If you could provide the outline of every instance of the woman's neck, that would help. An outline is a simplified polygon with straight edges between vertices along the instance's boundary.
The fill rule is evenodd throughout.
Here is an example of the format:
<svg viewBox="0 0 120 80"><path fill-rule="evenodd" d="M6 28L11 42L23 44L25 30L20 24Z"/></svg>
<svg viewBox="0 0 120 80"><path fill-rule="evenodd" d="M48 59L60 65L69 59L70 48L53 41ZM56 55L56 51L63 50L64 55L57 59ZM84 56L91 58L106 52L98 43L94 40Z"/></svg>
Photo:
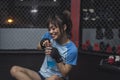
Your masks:
<svg viewBox="0 0 120 80"><path fill-rule="evenodd" d="M62 45L67 43L71 40L65 35L62 35L61 38L60 38L57 40L56 41L60 44Z"/></svg>

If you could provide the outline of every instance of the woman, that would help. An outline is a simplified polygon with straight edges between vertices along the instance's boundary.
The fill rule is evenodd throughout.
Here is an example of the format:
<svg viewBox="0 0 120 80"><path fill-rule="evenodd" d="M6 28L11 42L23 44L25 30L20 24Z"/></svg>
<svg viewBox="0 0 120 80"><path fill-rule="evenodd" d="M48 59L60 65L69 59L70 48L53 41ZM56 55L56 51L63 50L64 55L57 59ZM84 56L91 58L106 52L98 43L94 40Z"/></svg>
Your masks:
<svg viewBox="0 0 120 80"><path fill-rule="evenodd" d="M38 48L39 50L42 49L45 51L45 58L41 67L39 71L37 72L34 71L29 69L18 66L13 66L10 71L12 76L16 78L18 80L67 80L68 76L69 73L73 66L76 65L77 61L77 58L78 52L77 48L74 43L70 40L71 36L72 22L70 18L70 12L66 10L60 15L56 15L49 17L47 22L48 24L48 32L47 32L43 35L42 39L38 45Z"/></svg>

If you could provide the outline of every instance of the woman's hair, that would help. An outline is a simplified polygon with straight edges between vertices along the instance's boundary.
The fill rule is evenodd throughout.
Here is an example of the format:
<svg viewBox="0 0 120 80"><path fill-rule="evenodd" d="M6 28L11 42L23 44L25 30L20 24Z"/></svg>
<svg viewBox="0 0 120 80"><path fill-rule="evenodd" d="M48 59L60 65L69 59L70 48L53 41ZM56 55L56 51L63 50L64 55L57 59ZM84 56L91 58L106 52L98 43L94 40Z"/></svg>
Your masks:
<svg viewBox="0 0 120 80"><path fill-rule="evenodd" d="M47 25L48 27L50 22L51 23L55 25L57 27L59 27L61 34L63 33L64 25L68 26L67 27L66 31L68 38L71 38L72 34L71 35L72 26L71 15L69 11L67 10L65 10L65 12L64 10L62 14L57 14L49 16L47 23Z"/></svg>

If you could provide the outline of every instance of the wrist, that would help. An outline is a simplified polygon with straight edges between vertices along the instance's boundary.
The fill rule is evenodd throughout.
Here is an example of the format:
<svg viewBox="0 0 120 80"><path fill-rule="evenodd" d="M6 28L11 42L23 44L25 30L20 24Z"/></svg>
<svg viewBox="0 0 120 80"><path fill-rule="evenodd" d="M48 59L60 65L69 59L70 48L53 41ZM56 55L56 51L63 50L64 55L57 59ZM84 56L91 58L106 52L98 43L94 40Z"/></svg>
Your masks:
<svg viewBox="0 0 120 80"><path fill-rule="evenodd" d="M56 48L52 47L52 51L50 55L51 55L51 57L55 59L57 63L59 63L63 61L63 60L60 54L59 53L59 52Z"/></svg>
<svg viewBox="0 0 120 80"><path fill-rule="evenodd" d="M63 62L63 59L61 58L57 58L59 59L55 59L57 63Z"/></svg>

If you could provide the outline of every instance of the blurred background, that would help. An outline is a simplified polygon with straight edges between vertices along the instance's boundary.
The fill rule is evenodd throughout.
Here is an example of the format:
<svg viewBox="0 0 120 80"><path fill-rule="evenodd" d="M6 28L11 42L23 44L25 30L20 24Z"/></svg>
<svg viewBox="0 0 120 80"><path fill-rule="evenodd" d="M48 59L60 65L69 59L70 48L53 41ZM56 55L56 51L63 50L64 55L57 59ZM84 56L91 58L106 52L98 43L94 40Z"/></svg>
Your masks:
<svg viewBox="0 0 120 80"><path fill-rule="evenodd" d="M43 52L41 51L37 51L36 48L38 43L41 39L42 35L47 31L46 21L49 15L63 12L66 9L70 10L71 14L72 24L73 22L72 35L72 39L78 48L79 51L78 56L78 63L76 67L74 68L70 74L70 80L90 80L88 79L97 80L118 80L120 77L120 23L120 9L119 4L120 6L120 0L0 0L0 64L1 62L0 71L0 79L5 80L14 80L10 74L9 71L11 67L11 66L16 65L27 67L36 71L38 71L41 65L44 58Z"/></svg>

